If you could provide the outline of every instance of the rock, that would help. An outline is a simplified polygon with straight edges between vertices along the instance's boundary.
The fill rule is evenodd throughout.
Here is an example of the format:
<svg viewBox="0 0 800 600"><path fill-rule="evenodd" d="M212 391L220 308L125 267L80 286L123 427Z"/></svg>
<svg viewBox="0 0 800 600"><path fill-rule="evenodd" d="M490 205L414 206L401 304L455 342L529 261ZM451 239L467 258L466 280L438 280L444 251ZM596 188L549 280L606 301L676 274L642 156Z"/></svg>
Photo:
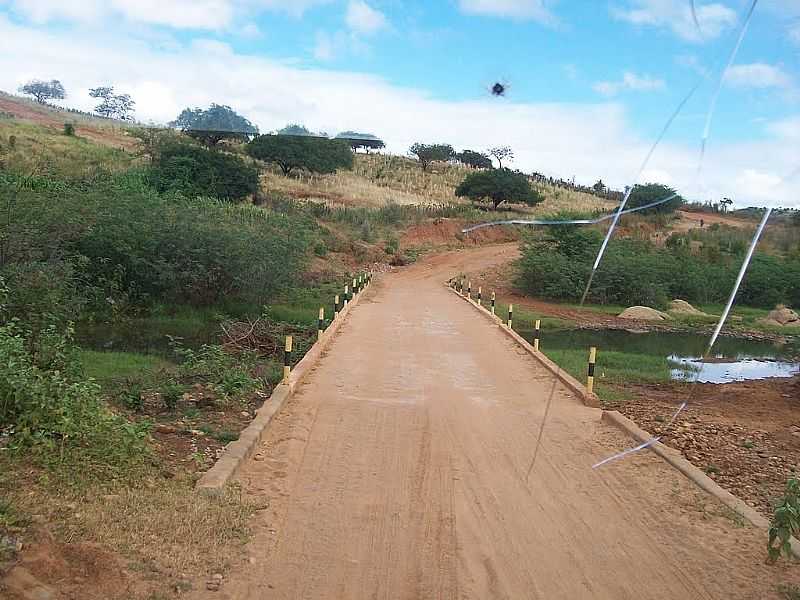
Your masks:
<svg viewBox="0 0 800 600"><path fill-rule="evenodd" d="M6 590L15 594L23 600L54 600L56 597L55 590L49 586L42 583L38 580L26 569L18 565L11 570L2 582Z"/></svg>
<svg viewBox="0 0 800 600"><path fill-rule="evenodd" d="M706 313L697 309L687 302L679 299L675 299L670 302L668 312L672 314L678 314L700 316L711 316Z"/></svg>
<svg viewBox="0 0 800 600"><path fill-rule="evenodd" d="M651 321L662 321L672 318L667 314L652 308L643 306L634 306L626 309L619 315L619 318L636 320Z"/></svg>
<svg viewBox="0 0 800 600"><path fill-rule="evenodd" d="M781 326L792 325L800 325L800 317L796 312L789 308L784 306L779 306L768 314L764 322L774 322Z"/></svg>
<svg viewBox="0 0 800 600"><path fill-rule="evenodd" d="M207 590L215 592L219 590L221 586L221 582L218 580L210 580L206 582L206 588Z"/></svg>
<svg viewBox="0 0 800 600"><path fill-rule="evenodd" d="M222 574L218 573L216 573L212 575L211 579L214 580L220 581L224 578Z"/></svg>

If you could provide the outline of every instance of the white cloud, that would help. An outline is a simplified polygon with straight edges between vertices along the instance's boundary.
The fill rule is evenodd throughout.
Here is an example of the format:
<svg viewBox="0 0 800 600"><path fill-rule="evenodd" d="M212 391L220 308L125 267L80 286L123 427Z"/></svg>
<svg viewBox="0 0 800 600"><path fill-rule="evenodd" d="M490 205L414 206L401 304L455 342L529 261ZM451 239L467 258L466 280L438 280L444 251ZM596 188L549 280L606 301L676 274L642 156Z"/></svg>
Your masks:
<svg viewBox="0 0 800 600"><path fill-rule="evenodd" d="M788 117L784 119L768 123L766 128L769 133L775 136L792 140L796 140L800 144L800 114L792 117Z"/></svg>
<svg viewBox="0 0 800 600"><path fill-rule="evenodd" d="M674 34L688 41L698 41L715 38L735 24L737 20L736 12L725 5L720 3L701 4L697 3L695 12L700 28L699 32L693 16L690 2L686 0L631 0L625 8L612 8L612 15L621 20L634 24L670 29Z"/></svg>
<svg viewBox="0 0 800 600"><path fill-rule="evenodd" d="M69 94L69 105L88 110L95 104L88 94L88 88L107 83L135 97L138 119L168 122L187 106L207 106L212 102L228 104L267 132L291 122L302 122L312 130L334 132L348 129L373 131L387 142L389 152L404 153L414 141L447 142L460 149L509 144L514 148L518 168L564 177L576 176L578 181L590 184L599 178L618 189L629 183L652 142L637 135L624 108L618 103L531 103L437 100L422 90L395 86L376 76L328 69L298 68L262 57L238 54L227 46L205 41L164 50L121 34L101 31L76 45L73 32L48 32L16 25L0 17L0 89L12 90L29 78L47 76L62 79ZM799 144L778 132L783 131L777 124L771 134L758 141L716 144L711 138L702 179L707 193L701 199L731 196L740 205L769 201L787 206L800 204L796 191L785 183L768 190L758 187L797 168ZM698 189L690 187L697 170L697 146L666 142L655 154L648 174L662 178L693 199ZM738 177L756 183L755 188L739 188ZM26 48L24 62L19 60L18 48ZM745 172L749 169L765 178L759 179Z"/></svg>
<svg viewBox="0 0 800 600"><path fill-rule="evenodd" d="M329 61L335 59L335 44L331 35L323 31L316 32L315 40L315 44L313 52L315 59L322 61Z"/></svg>
<svg viewBox="0 0 800 600"><path fill-rule="evenodd" d="M281 11L294 16L300 16L309 8L330 2L332 0L295 0L288 2L280 0L75 0L9 0L8 3L16 13L39 25L55 21L69 21L95 25L104 21L120 17L133 22L177 28L216 30L230 27L237 16L244 16L265 10Z"/></svg>
<svg viewBox="0 0 800 600"><path fill-rule="evenodd" d="M353 31L361 34L370 35L375 33L387 27L388 24L385 16L379 11L371 7L362 0L351 0L348 4L346 15L346 22L348 27Z"/></svg>
<svg viewBox="0 0 800 600"><path fill-rule="evenodd" d="M472 15L503 17L525 20L534 20L546 24L554 24L558 21L547 5L553 3L546 0L459 0L459 7L462 12Z"/></svg>
<svg viewBox="0 0 800 600"><path fill-rule="evenodd" d="M763 63L733 65L728 71L725 80L728 85L741 88L780 88L787 89L792 87L793 83L791 76L784 71L780 67Z"/></svg>
<svg viewBox="0 0 800 600"><path fill-rule="evenodd" d="M788 32L788 36L790 40L796 45L800 45L800 18L796 23L789 27Z"/></svg>
<svg viewBox="0 0 800 600"><path fill-rule="evenodd" d="M601 81L594 84L593 88L599 93L605 96L614 96L623 91L659 91L665 89L666 86L663 80L651 77L646 75L640 76L627 70L620 81Z"/></svg>

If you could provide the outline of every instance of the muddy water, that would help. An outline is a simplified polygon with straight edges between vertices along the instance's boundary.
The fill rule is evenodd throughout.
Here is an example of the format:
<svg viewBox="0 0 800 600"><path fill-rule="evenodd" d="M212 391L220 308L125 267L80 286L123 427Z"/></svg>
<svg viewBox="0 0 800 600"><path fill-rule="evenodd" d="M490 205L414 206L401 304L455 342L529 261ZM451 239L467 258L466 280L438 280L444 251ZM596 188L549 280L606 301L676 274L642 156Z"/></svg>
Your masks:
<svg viewBox="0 0 800 600"><path fill-rule="evenodd" d="M700 359L708 342L708 335L656 332L637 333L615 330L545 331L541 333L542 345L550 349L585 348L595 346L603 350L663 357L669 361L673 380L696 380L708 383L722 383L778 377L790 377L800 372L800 342L781 344L762 340L722 337L716 343L712 359L704 362ZM532 332L524 332L525 338L530 338Z"/></svg>

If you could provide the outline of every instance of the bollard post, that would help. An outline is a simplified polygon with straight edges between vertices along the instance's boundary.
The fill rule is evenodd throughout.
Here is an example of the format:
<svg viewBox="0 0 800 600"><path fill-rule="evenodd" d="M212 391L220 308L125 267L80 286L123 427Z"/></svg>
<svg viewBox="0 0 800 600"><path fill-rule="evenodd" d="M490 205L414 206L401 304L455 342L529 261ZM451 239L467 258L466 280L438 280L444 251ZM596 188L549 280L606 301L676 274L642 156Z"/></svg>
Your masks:
<svg viewBox="0 0 800 600"><path fill-rule="evenodd" d="M480 286L478 287L477 298L477 302L478 306L481 306L482 302L482 287Z"/></svg>
<svg viewBox="0 0 800 600"><path fill-rule="evenodd" d="M292 341L292 335L287 335L285 342L284 362L283 377L283 383L287 383L290 375L291 367Z"/></svg>
<svg viewBox="0 0 800 600"><path fill-rule="evenodd" d="M344 290L343 302L343 306L347 307L346 306L348 302L348 285L345 285Z"/></svg>
<svg viewBox="0 0 800 600"><path fill-rule="evenodd" d="M356 294L357 293L356 280L354 277L352 281L351 295L350 299L352 302L352 300Z"/></svg>
<svg viewBox="0 0 800 600"><path fill-rule="evenodd" d="M467 298L470 299L471 299L471 280L469 280L467 286Z"/></svg>
<svg viewBox="0 0 800 600"><path fill-rule="evenodd" d="M324 329L324 307L320 307L319 311L318 322L318 339L321 339Z"/></svg>
<svg viewBox="0 0 800 600"><path fill-rule="evenodd" d="M458 286L458 290L460 295L463 295L463 279L459 279Z"/></svg>
<svg viewBox="0 0 800 600"><path fill-rule="evenodd" d="M491 312L493 316L495 313L495 308L496 296L494 291L492 291L491 298Z"/></svg>
<svg viewBox="0 0 800 600"><path fill-rule="evenodd" d="M508 328L510 329L514 328L512 327L513 315L513 304L509 304L508 313Z"/></svg>
<svg viewBox="0 0 800 600"><path fill-rule="evenodd" d="M536 320L535 324L534 341L534 350L537 351L539 350L540 326L540 320Z"/></svg>
<svg viewBox="0 0 800 600"><path fill-rule="evenodd" d="M589 356L589 360L587 382L587 388L589 393L593 393L594 374L595 370L596 354L596 347L590 347Z"/></svg>
<svg viewBox="0 0 800 600"><path fill-rule="evenodd" d="M334 319L337 317L340 309L339 302L340 304L340 299L339 294L335 295L334 306Z"/></svg>

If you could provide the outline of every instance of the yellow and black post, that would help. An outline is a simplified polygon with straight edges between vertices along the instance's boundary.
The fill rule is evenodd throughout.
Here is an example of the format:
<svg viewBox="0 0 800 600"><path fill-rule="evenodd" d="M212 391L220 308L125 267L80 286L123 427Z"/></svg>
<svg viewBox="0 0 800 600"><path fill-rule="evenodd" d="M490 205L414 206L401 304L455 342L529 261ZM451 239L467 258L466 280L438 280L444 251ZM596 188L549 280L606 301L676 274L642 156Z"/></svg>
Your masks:
<svg viewBox="0 0 800 600"><path fill-rule="evenodd" d="M335 295L334 306L334 317L335 319L338 315L340 308L340 299L339 294Z"/></svg>
<svg viewBox="0 0 800 600"><path fill-rule="evenodd" d="M291 367L292 343L292 336L288 335L290 336L286 336L285 345L284 359L283 378L283 382L287 384L290 375Z"/></svg>
<svg viewBox="0 0 800 600"><path fill-rule="evenodd" d="M491 298L491 311L494 316L495 313L496 295L494 291L492 291Z"/></svg>
<svg viewBox="0 0 800 600"><path fill-rule="evenodd" d="M344 290L343 302L343 306L346 306L348 302L348 285L345 285Z"/></svg>
<svg viewBox="0 0 800 600"><path fill-rule="evenodd" d="M324 331L324 307L320 307L319 311L318 320L318 339L321 338Z"/></svg>
<svg viewBox="0 0 800 600"><path fill-rule="evenodd" d="M478 287L477 298L477 302L478 306L481 306L482 302L482 287L480 286Z"/></svg>
<svg viewBox="0 0 800 600"><path fill-rule="evenodd" d="M595 371L596 355L596 347L590 347L589 356L589 360L587 382L587 388L589 393L593 393L594 375Z"/></svg>
<svg viewBox="0 0 800 600"><path fill-rule="evenodd" d="M458 290L460 295L463 295L463 279L459 279L458 286Z"/></svg>
<svg viewBox="0 0 800 600"><path fill-rule="evenodd" d="M512 327L513 317L513 304L509 304L508 313L508 328L510 329L514 328Z"/></svg>
<svg viewBox="0 0 800 600"><path fill-rule="evenodd" d="M354 277L352 281L351 296L351 302L357 292L357 285L356 280Z"/></svg>
<svg viewBox="0 0 800 600"><path fill-rule="evenodd" d="M535 323L534 340L534 350L539 351L540 335L540 325L541 321L536 319Z"/></svg>
<svg viewBox="0 0 800 600"><path fill-rule="evenodd" d="M467 284L467 298L470 299L471 299L471 280L469 280Z"/></svg>

